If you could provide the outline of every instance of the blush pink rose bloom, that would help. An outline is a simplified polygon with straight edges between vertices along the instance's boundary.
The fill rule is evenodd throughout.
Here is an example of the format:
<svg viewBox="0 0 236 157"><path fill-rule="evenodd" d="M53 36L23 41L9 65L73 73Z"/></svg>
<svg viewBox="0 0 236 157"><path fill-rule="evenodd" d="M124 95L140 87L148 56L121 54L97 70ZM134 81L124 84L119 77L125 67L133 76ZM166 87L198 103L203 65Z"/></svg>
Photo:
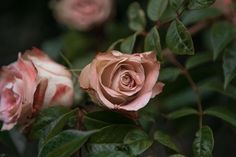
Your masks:
<svg viewBox="0 0 236 157"><path fill-rule="evenodd" d="M112 7L112 0L53 0L51 5L54 12L55 18L61 23L76 29L83 30L87 30L91 28L96 25L103 23L108 18L111 13Z"/></svg>
<svg viewBox="0 0 236 157"><path fill-rule="evenodd" d="M64 66L58 64L53 61L46 55L38 49L34 48L34 49L26 51L23 56L19 53L18 60L10 65L2 67L0 74L0 119L3 123L2 130L10 130L17 124L24 126L28 125L32 120L33 116L40 110L43 108L53 104L60 105L70 106L72 102L73 98L73 87L71 79L71 75Z"/></svg>
<svg viewBox="0 0 236 157"><path fill-rule="evenodd" d="M85 67L82 71L79 77L80 87L88 91L94 102L98 103L107 107L111 109L119 109L129 111L136 111L144 107L148 103L150 99L161 93L163 88L164 84L160 82L157 82L159 74L160 67L160 63L156 60L156 56L154 52L149 52L133 54L123 54L117 51L113 51L108 53L99 53L92 62Z"/></svg>

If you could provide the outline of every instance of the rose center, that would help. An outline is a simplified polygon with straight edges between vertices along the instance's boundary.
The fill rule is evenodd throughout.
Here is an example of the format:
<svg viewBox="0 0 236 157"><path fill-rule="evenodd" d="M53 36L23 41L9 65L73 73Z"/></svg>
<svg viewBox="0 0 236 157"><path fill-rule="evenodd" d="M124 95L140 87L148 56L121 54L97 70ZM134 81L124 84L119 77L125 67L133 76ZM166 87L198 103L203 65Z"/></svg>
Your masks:
<svg viewBox="0 0 236 157"><path fill-rule="evenodd" d="M135 82L132 77L131 77L129 73L124 73L121 77L121 84L130 88L134 87L135 86Z"/></svg>

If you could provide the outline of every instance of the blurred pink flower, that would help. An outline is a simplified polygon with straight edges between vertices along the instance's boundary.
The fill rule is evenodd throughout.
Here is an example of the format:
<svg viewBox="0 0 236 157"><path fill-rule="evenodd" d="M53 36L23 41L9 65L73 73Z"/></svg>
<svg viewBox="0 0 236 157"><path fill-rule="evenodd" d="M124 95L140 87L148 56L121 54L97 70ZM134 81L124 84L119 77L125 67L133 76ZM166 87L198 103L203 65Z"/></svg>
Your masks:
<svg viewBox="0 0 236 157"><path fill-rule="evenodd" d="M104 22L109 16L111 12L112 8L112 0L53 0L52 3L52 7L54 11L55 18L61 23L73 28L81 30L87 30L91 28L96 25L98 25Z"/></svg>

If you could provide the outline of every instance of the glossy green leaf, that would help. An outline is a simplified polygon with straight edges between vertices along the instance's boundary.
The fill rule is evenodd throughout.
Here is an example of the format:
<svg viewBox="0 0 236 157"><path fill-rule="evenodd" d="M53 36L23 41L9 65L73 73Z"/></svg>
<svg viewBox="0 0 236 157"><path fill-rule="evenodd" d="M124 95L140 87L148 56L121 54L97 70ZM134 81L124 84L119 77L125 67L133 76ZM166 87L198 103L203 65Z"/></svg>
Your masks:
<svg viewBox="0 0 236 157"><path fill-rule="evenodd" d="M211 38L211 46L213 50L213 59L215 60L223 50L232 40L235 37L236 33L236 28L231 23L222 21L214 24L211 29L210 40Z"/></svg>
<svg viewBox="0 0 236 157"><path fill-rule="evenodd" d="M163 145L177 152L180 152L179 148L177 146L168 134L165 133L160 131L156 131L154 134L154 139Z"/></svg>
<svg viewBox="0 0 236 157"><path fill-rule="evenodd" d="M85 127L90 130L93 129L98 129L109 125L116 124L134 124L134 121L126 117L125 117L119 113L111 111L95 111L97 112L92 112L85 115L84 120Z"/></svg>
<svg viewBox="0 0 236 157"><path fill-rule="evenodd" d="M121 52L128 53L132 53L132 51L133 51L136 40L137 34L136 33L132 35L123 40L120 47L121 51Z"/></svg>
<svg viewBox="0 0 236 157"><path fill-rule="evenodd" d="M120 151L103 151L105 152L101 152L88 155L87 157L130 157L130 156Z"/></svg>
<svg viewBox="0 0 236 157"><path fill-rule="evenodd" d="M234 43L234 44L226 49L223 56L223 63L224 79L224 89L226 89L226 88L231 81L236 77L236 43Z"/></svg>
<svg viewBox="0 0 236 157"><path fill-rule="evenodd" d="M45 131L44 130L43 135L40 140L40 145L42 145L48 140L60 132L66 124L71 117L76 116L77 110L78 109L75 109L61 116L57 119L46 126Z"/></svg>
<svg viewBox="0 0 236 157"><path fill-rule="evenodd" d="M196 135L195 139L193 143L193 151L194 157L212 157L212 150L213 152L214 142L213 133L210 127L206 126L203 126L196 134Z"/></svg>
<svg viewBox="0 0 236 157"><path fill-rule="evenodd" d="M222 12L215 8L206 8L204 9L199 10L195 10L185 11L187 12L183 14L183 16L182 20L185 25L188 25L193 24L197 22L205 20L219 16L223 13Z"/></svg>
<svg viewBox="0 0 236 157"><path fill-rule="evenodd" d="M181 73L180 69L171 67L172 68L165 68L161 69L160 73L159 80L164 81L168 81L172 82L176 80Z"/></svg>
<svg viewBox="0 0 236 157"><path fill-rule="evenodd" d="M49 140L42 148L39 152L39 153L38 157L69 157L73 154L80 149L80 148L87 140L90 136L96 132L97 131L90 131L86 132L75 130L67 130L60 133L54 137Z"/></svg>
<svg viewBox="0 0 236 157"><path fill-rule="evenodd" d="M141 7L140 6L138 2L135 2L131 4L128 9L129 26L130 29L134 31L140 31L144 30L146 23L145 14Z"/></svg>
<svg viewBox="0 0 236 157"><path fill-rule="evenodd" d="M204 114L212 116L217 117L227 122L236 127L236 114L230 110L224 107L218 106L213 107L209 108L204 111Z"/></svg>
<svg viewBox="0 0 236 157"><path fill-rule="evenodd" d="M164 12L168 5L168 1L166 0L149 0L149 2L147 8L147 14L149 18L153 21L155 21L159 20Z"/></svg>
<svg viewBox="0 0 236 157"><path fill-rule="evenodd" d="M67 113L70 110L66 107L60 106L54 106L45 109L41 111L39 115L36 119L32 126L31 130L30 135L32 138L37 139L41 137L44 133L48 125L55 120L61 116Z"/></svg>
<svg viewBox="0 0 236 157"><path fill-rule="evenodd" d="M212 60L212 55L209 53L199 53L195 54L194 56L192 56L189 58L188 59L186 62L186 67L187 69L191 69L203 64L208 62Z"/></svg>
<svg viewBox="0 0 236 157"><path fill-rule="evenodd" d="M170 119L176 119L187 116L192 115L196 115L198 113L197 110L196 110L192 108L182 108L184 109L177 110L168 114L167 117Z"/></svg>
<svg viewBox="0 0 236 157"><path fill-rule="evenodd" d="M90 142L93 143L123 143L123 140L125 136L126 136L128 132L134 129L134 127L133 125L117 124L116 125L112 125L102 128L101 131L98 132L91 137Z"/></svg>
<svg viewBox="0 0 236 157"><path fill-rule="evenodd" d="M160 41L160 37L158 31L156 27L153 27L147 35L144 42L144 47L145 51L156 51L158 55L159 53L159 56L162 50Z"/></svg>
<svg viewBox="0 0 236 157"><path fill-rule="evenodd" d="M194 53L194 48L192 39L190 34L183 24L178 20L176 20L172 22L168 29L168 31L166 37L166 42L169 49L174 53L180 55L193 55Z"/></svg>
<svg viewBox="0 0 236 157"><path fill-rule="evenodd" d="M191 9L200 9L208 7L212 5L216 0L190 0L189 7Z"/></svg>
<svg viewBox="0 0 236 157"><path fill-rule="evenodd" d="M179 154L174 154L172 155L168 156L170 157L186 157L186 156Z"/></svg>
<svg viewBox="0 0 236 157"><path fill-rule="evenodd" d="M177 11L178 10L182 7L184 7L184 1L186 0L169 0L169 3L171 7Z"/></svg>
<svg viewBox="0 0 236 157"><path fill-rule="evenodd" d="M132 125L125 125L117 124L115 125L111 125L103 128L98 132L92 136L91 137L89 141L89 149L91 153L94 153L112 151L120 150L121 149L123 145L123 141L128 132L136 128Z"/></svg>
<svg viewBox="0 0 236 157"><path fill-rule="evenodd" d="M146 150L151 146L153 142L145 132L141 130L135 129L137 130L133 130L126 135L124 139L124 144L127 144L129 148L129 149L131 152L131 154L136 156L142 153Z"/></svg>

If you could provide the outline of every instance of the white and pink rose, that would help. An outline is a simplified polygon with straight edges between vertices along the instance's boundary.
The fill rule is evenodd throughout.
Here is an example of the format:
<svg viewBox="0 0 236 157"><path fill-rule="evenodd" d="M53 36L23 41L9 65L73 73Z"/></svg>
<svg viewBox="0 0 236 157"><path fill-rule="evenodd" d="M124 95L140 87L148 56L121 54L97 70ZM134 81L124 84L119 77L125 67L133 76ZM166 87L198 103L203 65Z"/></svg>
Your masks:
<svg viewBox="0 0 236 157"><path fill-rule="evenodd" d="M28 50L22 56L20 53L17 61L7 66L2 67L0 74L0 119L3 123L2 130L9 130L13 128L16 124L27 125L31 120L34 115L40 110L45 107L52 105L60 105L71 106L73 99L73 87L71 79L71 75L67 69L63 66L58 64L51 60L48 56L38 49L34 48L32 50Z"/></svg>

